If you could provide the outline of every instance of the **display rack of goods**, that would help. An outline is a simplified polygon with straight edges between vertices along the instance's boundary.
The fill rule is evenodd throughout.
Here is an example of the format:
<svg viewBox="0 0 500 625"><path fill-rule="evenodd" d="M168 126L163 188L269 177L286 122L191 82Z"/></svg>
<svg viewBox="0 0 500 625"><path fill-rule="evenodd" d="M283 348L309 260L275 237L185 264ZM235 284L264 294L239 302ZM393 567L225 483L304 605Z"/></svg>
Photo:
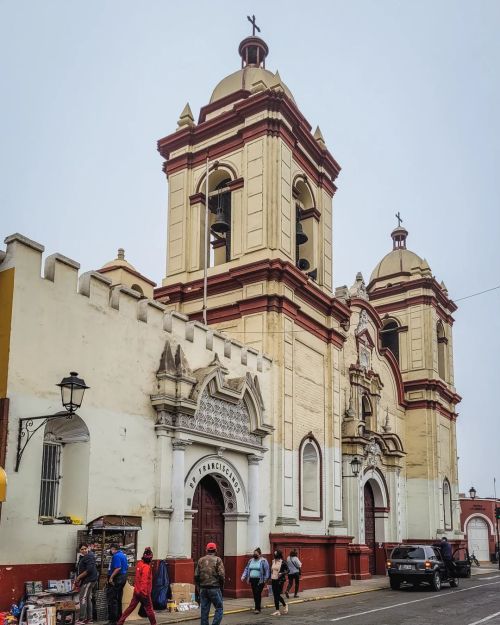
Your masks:
<svg viewBox="0 0 500 625"><path fill-rule="evenodd" d="M138 532L142 527L142 517L134 516L106 515L93 520L87 525L87 529L78 532L77 541L77 550L84 544L94 544L93 548L99 573L99 588L102 589L106 583L108 575L108 569L111 559L110 549L112 544L118 544L127 557L129 566L128 575L129 582L133 583L137 558L137 542Z"/></svg>

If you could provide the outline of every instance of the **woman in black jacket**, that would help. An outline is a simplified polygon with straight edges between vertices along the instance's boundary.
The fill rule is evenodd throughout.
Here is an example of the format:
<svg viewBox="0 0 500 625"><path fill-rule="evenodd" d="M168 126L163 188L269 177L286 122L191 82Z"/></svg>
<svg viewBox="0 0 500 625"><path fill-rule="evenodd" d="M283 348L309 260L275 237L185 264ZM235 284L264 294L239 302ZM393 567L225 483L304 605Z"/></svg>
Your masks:
<svg viewBox="0 0 500 625"><path fill-rule="evenodd" d="M271 565L271 582L272 588L276 611L273 614L273 616L281 616L280 607L280 602L283 606L283 614L288 614L288 607L282 596L283 587L288 573L288 566L286 561L284 560L282 552L279 550L275 550L274 554L274 558Z"/></svg>

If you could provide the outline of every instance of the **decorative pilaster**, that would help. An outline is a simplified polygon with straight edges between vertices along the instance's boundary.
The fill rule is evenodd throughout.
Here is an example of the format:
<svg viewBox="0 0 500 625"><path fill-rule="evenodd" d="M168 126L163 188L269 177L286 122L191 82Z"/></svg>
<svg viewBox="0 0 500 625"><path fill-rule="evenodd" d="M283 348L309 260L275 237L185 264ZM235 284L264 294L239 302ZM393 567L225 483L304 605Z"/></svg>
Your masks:
<svg viewBox="0 0 500 625"><path fill-rule="evenodd" d="M192 442L179 439L172 439L172 469L171 490L172 512L169 530L169 545L168 552L170 557L182 558L186 557L184 524L185 520L185 492L184 488L185 466L185 452L186 448Z"/></svg>
<svg viewBox="0 0 500 625"><path fill-rule="evenodd" d="M155 428L155 432L157 436L157 459L155 479L155 507L153 511L155 522L155 531L153 544L155 553L164 555L167 553L169 530L169 521L172 511L170 507L171 495L170 487L171 485L171 455L172 451L171 440L171 436L166 426L161 424L160 419Z"/></svg>
<svg viewBox="0 0 500 625"><path fill-rule="evenodd" d="M260 544L259 511L259 464L262 460L262 457L255 455L247 455L248 465L248 489L249 511L247 530L247 542L248 552L252 551Z"/></svg>

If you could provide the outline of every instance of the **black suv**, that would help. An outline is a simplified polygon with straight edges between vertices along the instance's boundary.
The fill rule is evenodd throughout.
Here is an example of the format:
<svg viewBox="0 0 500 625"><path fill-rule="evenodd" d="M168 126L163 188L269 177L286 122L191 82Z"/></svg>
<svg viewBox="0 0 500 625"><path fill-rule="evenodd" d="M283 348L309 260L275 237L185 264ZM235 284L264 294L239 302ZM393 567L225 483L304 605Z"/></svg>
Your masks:
<svg viewBox="0 0 500 625"><path fill-rule="evenodd" d="M421 583L428 583L434 591L439 591L443 582L448 583L453 588L458 586L458 579L455 571L449 571L442 558L439 548L426 545L399 545L393 549L391 556L387 563L387 571L389 576L391 589L396 590L400 588L401 583L406 582L413 585L417 585Z"/></svg>

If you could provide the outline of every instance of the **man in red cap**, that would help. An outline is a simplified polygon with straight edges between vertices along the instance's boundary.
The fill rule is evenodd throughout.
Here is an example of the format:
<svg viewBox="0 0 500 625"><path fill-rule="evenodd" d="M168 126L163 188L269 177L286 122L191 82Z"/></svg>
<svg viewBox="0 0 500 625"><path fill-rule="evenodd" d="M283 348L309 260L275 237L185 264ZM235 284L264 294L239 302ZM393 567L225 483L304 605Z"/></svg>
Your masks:
<svg viewBox="0 0 500 625"><path fill-rule="evenodd" d="M206 547L206 555L199 559L195 571L195 580L200 589L201 617L201 625L209 625L209 617L210 605L214 606L215 612L212 625L220 625L223 615L223 607L222 590L225 579L225 575L224 566L222 560L216 555L217 547L215 543L209 542Z"/></svg>

